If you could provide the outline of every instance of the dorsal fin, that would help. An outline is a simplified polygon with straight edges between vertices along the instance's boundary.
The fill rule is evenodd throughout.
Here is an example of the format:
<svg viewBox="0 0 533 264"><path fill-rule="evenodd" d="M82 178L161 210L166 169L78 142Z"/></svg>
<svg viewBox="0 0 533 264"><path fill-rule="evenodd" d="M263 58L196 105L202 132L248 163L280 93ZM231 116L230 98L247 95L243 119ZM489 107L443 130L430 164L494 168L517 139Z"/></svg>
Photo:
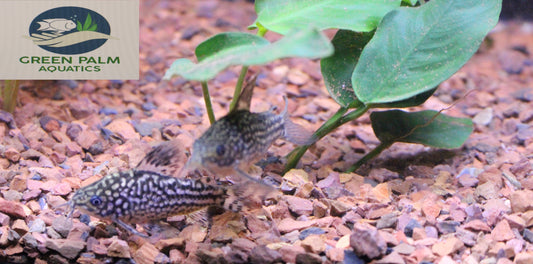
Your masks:
<svg viewBox="0 0 533 264"><path fill-rule="evenodd" d="M237 100L237 104L235 106L232 110L232 112L234 112L240 110L250 110L251 101L253 94L253 90L255 86L257 78L259 74L255 73L247 79L246 83L243 88Z"/></svg>
<svg viewBox="0 0 533 264"><path fill-rule="evenodd" d="M177 177L179 171L184 165L187 159L185 153L183 145L179 140L174 139L174 140L163 142L156 146L149 152L146 155L139 163L136 167L136 170L144 170L158 173L163 175Z"/></svg>

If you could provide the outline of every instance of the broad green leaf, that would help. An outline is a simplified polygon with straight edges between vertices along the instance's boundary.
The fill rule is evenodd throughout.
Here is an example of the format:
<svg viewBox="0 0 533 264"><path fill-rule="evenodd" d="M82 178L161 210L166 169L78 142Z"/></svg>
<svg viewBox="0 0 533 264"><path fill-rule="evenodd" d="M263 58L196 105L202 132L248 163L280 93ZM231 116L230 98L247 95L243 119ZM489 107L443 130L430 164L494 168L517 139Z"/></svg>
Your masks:
<svg viewBox="0 0 533 264"><path fill-rule="evenodd" d="M395 8L400 6L401 0L255 0L255 9L258 16L256 22L260 23L269 30L285 35L293 28L297 27L301 28L305 28L311 25L316 27L321 30L331 28L345 29L360 32L366 32L374 30L383 16L387 13Z"/></svg>
<svg viewBox="0 0 533 264"><path fill-rule="evenodd" d="M87 30L91 25L92 23L92 19L90 15L90 12L89 14L88 12L87 17L85 21L83 26L83 30Z"/></svg>
<svg viewBox="0 0 533 264"><path fill-rule="evenodd" d="M418 3L418 0L402 0L402 2L409 5L414 6Z"/></svg>
<svg viewBox="0 0 533 264"><path fill-rule="evenodd" d="M431 110L410 113L399 110L388 110L390 111L372 112L370 116L374 132L380 141L388 143L397 142L416 143L439 148L458 148L465 142L473 130L473 126L472 121L468 118L459 118L453 117Z"/></svg>
<svg viewBox="0 0 533 264"><path fill-rule="evenodd" d="M333 55L321 60L321 70L327 90L333 99L339 104L344 107L346 107L352 102L357 99L354 92L351 82L351 77L354 69L358 61L362 50L372 37L374 33L359 33L348 30L339 30L332 40L335 51Z"/></svg>
<svg viewBox="0 0 533 264"><path fill-rule="evenodd" d="M205 58L212 57L217 55L217 53L222 53L230 51L234 49L239 49L252 48L265 46L271 43L269 41L259 36L247 33L233 32L227 32L225 33L218 34L206 40L198 45L195 50L195 54L199 62L203 61Z"/></svg>
<svg viewBox="0 0 533 264"><path fill-rule="evenodd" d="M187 59L179 59L174 62L165 74L164 79L169 79L174 76L179 75L189 80L207 81L215 76L219 72L232 65L243 65L247 66L264 64L280 58L289 57L300 57L313 59L327 57L333 53L333 47L327 38L318 30L309 28L308 29L296 31L274 43L271 43L260 37L246 33L221 33L205 41L198 46L196 52L199 62L200 63L196 64Z"/></svg>
<svg viewBox="0 0 533 264"><path fill-rule="evenodd" d="M497 23L501 7L502 0L433 0L416 8L408 7L402 7L388 13L380 23L373 38L365 47L361 55L352 77L352 82L356 96L364 103L382 103L399 101L429 90L448 78L467 62L477 49L485 36Z"/></svg>
<svg viewBox="0 0 533 264"><path fill-rule="evenodd" d="M88 31L96 31L97 29L97 24L94 24L90 26L87 30Z"/></svg>
<svg viewBox="0 0 533 264"><path fill-rule="evenodd" d="M423 103L430 97L431 97L438 87L436 87L430 90L416 95L410 98L398 101L388 103L384 103L372 104L371 107L374 108L401 108L412 107L417 106Z"/></svg>

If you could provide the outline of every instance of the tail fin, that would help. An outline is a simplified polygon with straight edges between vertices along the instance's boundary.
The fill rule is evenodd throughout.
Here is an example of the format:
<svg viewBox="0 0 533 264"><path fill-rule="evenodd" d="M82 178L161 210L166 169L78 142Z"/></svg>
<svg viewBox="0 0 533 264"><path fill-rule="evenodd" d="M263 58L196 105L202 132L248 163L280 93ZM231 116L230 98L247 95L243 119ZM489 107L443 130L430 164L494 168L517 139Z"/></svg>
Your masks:
<svg viewBox="0 0 533 264"><path fill-rule="evenodd" d="M317 141L316 136L311 132L302 126L293 122L290 118L288 112L288 100L286 96L284 96L285 105L284 109L280 115L282 115L284 119L284 136L288 141L297 145L310 145Z"/></svg>
<svg viewBox="0 0 533 264"><path fill-rule="evenodd" d="M227 197L224 203L223 207L228 210L235 212L239 212L244 208L255 208L260 207L265 199L270 195L277 191L275 188L263 182L258 182L246 180L237 184L227 187Z"/></svg>
<svg viewBox="0 0 533 264"><path fill-rule="evenodd" d="M40 27L36 30L40 31L49 29L50 26L49 23L42 21L38 21L40 22L36 22L38 23Z"/></svg>

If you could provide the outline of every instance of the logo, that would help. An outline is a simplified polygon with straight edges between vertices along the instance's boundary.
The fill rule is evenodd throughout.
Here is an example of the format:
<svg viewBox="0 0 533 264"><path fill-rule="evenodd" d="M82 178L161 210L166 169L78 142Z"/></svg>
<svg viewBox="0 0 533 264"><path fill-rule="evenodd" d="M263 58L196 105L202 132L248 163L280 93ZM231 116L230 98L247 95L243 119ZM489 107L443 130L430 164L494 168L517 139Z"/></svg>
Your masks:
<svg viewBox="0 0 533 264"><path fill-rule="evenodd" d="M109 39L114 39L110 34L111 31L110 26L106 19L98 13L89 9L78 7L68 6L50 9L36 16L31 23L29 29L29 37L34 43L45 50L58 54L69 55L86 53L94 50L102 46Z"/></svg>

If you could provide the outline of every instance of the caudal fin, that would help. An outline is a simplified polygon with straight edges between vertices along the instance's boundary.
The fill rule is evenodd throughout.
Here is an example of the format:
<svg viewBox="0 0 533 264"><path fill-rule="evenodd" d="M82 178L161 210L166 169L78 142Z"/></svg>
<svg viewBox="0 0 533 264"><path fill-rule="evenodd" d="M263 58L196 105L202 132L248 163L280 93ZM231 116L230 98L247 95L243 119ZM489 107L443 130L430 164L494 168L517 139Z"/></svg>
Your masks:
<svg viewBox="0 0 533 264"><path fill-rule="evenodd" d="M287 117L285 120L284 131L284 136L286 140L297 145L310 145L314 143L317 139L315 135L304 127L300 125L295 123Z"/></svg>
<svg viewBox="0 0 533 264"><path fill-rule="evenodd" d="M50 26L49 23L41 21L38 21L40 22L36 22L38 23L40 27L36 30L41 31L49 29Z"/></svg>
<svg viewBox="0 0 533 264"><path fill-rule="evenodd" d="M227 187L227 197L224 203L223 207L228 210L235 212L239 212L244 208L256 208L261 206L263 201L270 195L277 191L275 188L263 182L259 182L247 180L244 181L231 186Z"/></svg>

